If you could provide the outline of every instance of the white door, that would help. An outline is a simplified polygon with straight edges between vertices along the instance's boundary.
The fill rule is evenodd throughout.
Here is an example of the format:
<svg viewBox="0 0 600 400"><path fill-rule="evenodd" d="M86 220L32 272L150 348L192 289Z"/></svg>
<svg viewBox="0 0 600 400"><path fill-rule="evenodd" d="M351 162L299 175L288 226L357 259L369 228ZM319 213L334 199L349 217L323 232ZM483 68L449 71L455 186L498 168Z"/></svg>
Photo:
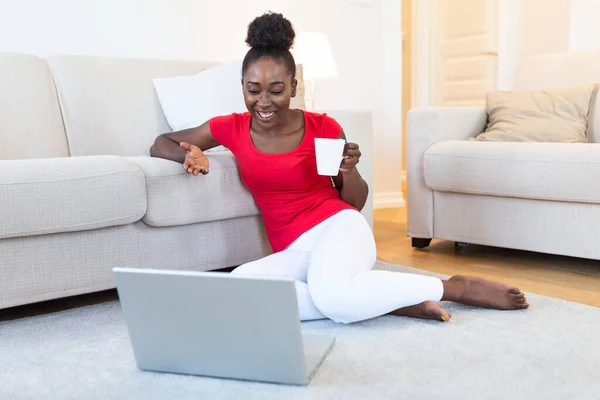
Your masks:
<svg viewBox="0 0 600 400"><path fill-rule="evenodd" d="M431 106L485 106L485 93L497 89L498 60L497 53L497 38L498 0L433 0L431 4L430 47Z"/></svg>

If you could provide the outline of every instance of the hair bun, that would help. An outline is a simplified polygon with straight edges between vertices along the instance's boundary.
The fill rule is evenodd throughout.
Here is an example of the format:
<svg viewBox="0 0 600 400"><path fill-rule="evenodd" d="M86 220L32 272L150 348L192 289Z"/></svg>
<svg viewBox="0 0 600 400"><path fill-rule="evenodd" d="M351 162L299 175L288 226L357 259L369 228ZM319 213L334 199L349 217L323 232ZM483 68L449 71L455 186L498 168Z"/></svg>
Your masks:
<svg viewBox="0 0 600 400"><path fill-rule="evenodd" d="M268 12L258 17L249 24L246 41L249 46L253 48L262 47L281 48L288 50L292 47L295 37L295 32L290 21L285 18L279 13Z"/></svg>

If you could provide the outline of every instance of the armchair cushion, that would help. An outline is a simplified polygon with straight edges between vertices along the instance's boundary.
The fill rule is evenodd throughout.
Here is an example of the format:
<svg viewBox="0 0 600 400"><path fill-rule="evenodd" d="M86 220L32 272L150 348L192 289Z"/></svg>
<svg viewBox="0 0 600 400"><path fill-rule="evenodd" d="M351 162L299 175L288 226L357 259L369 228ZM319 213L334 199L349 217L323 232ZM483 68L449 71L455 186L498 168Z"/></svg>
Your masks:
<svg viewBox="0 0 600 400"><path fill-rule="evenodd" d="M487 94L487 111L489 115L489 120L486 131L477 136L477 140L515 142L559 142L574 143L587 141L588 117L592 100L596 98L597 84L554 90L544 90L509 92L491 92Z"/></svg>
<svg viewBox="0 0 600 400"><path fill-rule="evenodd" d="M461 140L439 142L428 149L425 155L424 164L426 185L436 191L544 200L590 203L600 203L600 193L597 189L597 184L600 179L600 145L590 144L478 142Z"/></svg>

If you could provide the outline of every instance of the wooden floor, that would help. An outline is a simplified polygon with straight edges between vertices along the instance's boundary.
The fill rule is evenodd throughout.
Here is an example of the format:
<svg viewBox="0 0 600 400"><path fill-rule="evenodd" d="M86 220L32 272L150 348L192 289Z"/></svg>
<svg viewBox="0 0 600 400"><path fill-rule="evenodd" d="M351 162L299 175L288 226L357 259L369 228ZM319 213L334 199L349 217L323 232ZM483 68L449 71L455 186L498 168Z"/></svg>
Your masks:
<svg viewBox="0 0 600 400"><path fill-rule="evenodd" d="M411 240L406 235L406 209L376 209L374 217L374 231L380 260L449 275L460 274L470 274L514 284L524 291L600 307L600 261L573 258L475 245L459 250L455 249L453 242L434 240L427 249L415 249L411 247Z"/></svg>
<svg viewBox="0 0 600 400"><path fill-rule="evenodd" d="M374 220L374 231L380 260L449 275L460 274L469 274L502 281L516 285L523 291L535 293L600 307L600 261L595 261L474 245L461 250L455 250L453 242L438 241L434 240L428 248L419 250L411 247L411 241L406 235L406 209L385 209L375 211ZM118 299L116 289L103 292L89 294L8 309L0 310L0 321L50 313L67 309Z"/></svg>

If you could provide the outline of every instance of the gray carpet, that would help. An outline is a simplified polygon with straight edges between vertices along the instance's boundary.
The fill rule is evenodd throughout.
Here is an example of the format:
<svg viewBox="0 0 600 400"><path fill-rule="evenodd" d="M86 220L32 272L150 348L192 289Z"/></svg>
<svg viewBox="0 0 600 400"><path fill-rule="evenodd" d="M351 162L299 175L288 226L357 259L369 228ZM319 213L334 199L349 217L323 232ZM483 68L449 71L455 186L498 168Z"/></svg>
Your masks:
<svg viewBox="0 0 600 400"><path fill-rule="evenodd" d="M531 310L514 312L487 310L445 304L454 316L451 322L444 323L387 316L351 325L339 325L329 321L304 322L303 327L307 332L325 332L337 336L337 343L307 388L137 371L119 303L111 302L40 316L0 323L0 399L339 399L599 399L600 392L600 309L545 297L529 294ZM377 267L423 273L417 270L381 263Z"/></svg>

